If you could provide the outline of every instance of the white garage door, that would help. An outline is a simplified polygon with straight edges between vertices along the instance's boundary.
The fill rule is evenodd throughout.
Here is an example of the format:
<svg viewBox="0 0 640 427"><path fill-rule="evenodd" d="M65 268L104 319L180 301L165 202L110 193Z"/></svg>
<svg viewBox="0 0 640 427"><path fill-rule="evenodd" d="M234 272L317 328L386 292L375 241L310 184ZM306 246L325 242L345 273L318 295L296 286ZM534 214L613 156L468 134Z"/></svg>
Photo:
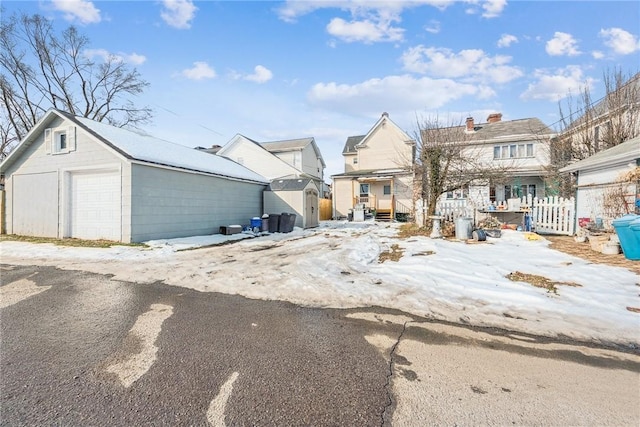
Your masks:
<svg viewBox="0 0 640 427"><path fill-rule="evenodd" d="M11 218L14 234L47 237L58 237L58 172L21 175L14 175L12 179L13 185L12 201L13 205L13 213Z"/></svg>
<svg viewBox="0 0 640 427"><path fill-rule="evenodd" d="M117 241L121 240L121 181L119 172L103 172L99 173L72 173L70 179L70 208L69 225L70 237L85 239L103 239Z"/></svg>

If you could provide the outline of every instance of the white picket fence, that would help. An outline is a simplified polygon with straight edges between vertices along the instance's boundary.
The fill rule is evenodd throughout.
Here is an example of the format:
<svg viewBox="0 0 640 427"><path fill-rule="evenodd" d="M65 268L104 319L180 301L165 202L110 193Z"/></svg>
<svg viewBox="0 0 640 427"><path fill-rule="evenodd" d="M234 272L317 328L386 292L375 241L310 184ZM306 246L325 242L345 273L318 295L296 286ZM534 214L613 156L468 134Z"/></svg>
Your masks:
<svg viewBox="0 0 640 427"><path fill-rule="evenodd" d="M534 198L530 196L525 196L520 201L518 208L527 206L530 214L532 229L541 234L573 235L575 232L575 200L573 197L567 199L558 197ZM437 207L437 211L449 221L453 221L459 217L466 217L475 218L474 213L475 208L485 208L483 207L477 207L466 199L459 199L455 200L443 200L438 203ZM505 208L501 211L509 210L506 202L502 202Z"/></svg>
<svg viewBox="0 0 640 427"><path fill-rule="evenodd" d="M575 232L575 217L576 211L574 198L565 199L556 196L540 199L533 200L532 211L532 222L536 232L540 234L550 234L573 235Z"/></svg>

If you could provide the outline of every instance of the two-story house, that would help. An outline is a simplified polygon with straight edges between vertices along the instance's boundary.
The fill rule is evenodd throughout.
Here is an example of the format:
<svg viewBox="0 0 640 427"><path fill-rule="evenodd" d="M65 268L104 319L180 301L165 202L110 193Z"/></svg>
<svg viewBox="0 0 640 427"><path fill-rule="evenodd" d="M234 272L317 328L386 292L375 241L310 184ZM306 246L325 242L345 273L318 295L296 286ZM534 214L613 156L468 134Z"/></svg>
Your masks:
<svg viewBox="0 0 640 427"><path fill-rule="evenodd" d="M347 137L342 154L344 158L344 173L333 175L333 218L345 218L358 204L368 210L374 211L378 220L391 219L411 213L413 204L413 167L415 152L415 141L390 119L388 113L384 113L367 134Z"/></svg>
<svg viewBox="0 0 640 427"><path fill-rule="evenodd" d="M216 155L228 158L267 178L271 183L265 192L264 203L264 212L271 213L287 211L297 213L296 226L307 228L317 226L319 219L319 198L323 198L326 191L326 185L324 181L324 170L326 166L319 149L313 137L267 142L258 142L237 133L230 141L217 151Z"/></svg>
<svg viewBox="0 0 640 427"><path fill-rule="evenodd" d="M529 195L533 197L544 197L546 169L549 163L549 141L554 132L537 118L531 118L503 121L501 112L488 115L486 123L476 123L472 117L466 119L464 132L467 136L461 154L463 158L474 158L474 166L480 169L485 168L492 171L493 179L487 184L473 185L442 195L444 199L472 197L476 204L501 203L513 198L518 198Z"/></svg>

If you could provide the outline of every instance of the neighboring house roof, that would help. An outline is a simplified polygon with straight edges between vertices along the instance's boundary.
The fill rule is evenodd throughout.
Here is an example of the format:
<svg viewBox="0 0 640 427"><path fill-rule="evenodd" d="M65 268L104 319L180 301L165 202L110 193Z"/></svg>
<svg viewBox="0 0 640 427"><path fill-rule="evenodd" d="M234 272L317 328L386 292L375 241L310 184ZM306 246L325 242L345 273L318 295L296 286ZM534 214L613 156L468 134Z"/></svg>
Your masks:
<svg viewBox="0 0 640 427"><path fill-rule="evenodd" d="M561 169L560 172L572 172L576 171L596 168L616 163L637 161L640 157L640 136L639 136L620 144L599 152L583 160L571 164Z"/></svg>
<svg viewBox="0 0 640 427"><path fill-rule="evenodd" d="M168 166L195 172L201 172L224 177L261 183L269 183L264 177L228 159L208 154L204 152L148 135L98 122L83 117L79 117L54 109L47 111L43 117L30 131L20 144L0 165L0 170L4 171L30 145L34 142L36 136L45 129L53 114L72 122L127 159L155 165Z"/></svg>
<svg viewBox="0 0 640 427"><path fill-rule="evenodd" d="M366 135L360 135L358 136L351 136L347 138L342 154L352 153L356 153L356 145L357 145L363 140Z"/></svg>
<svg viewBox="0 0 640 427"><path fill-rule="evenodd" d="M305 137L307 138L302 138L286 140L273 141L258 143L264 148L271 153L275 153L301 150L311 144L317 156L320 160L324 168L326 166L320 151L313 137Z"/></svg>
<svg viewBox="0 0 640 427"><path fill-rule="evenodd" d="M355 153L358 146L362 145L366 145L367 139L373 134L375 130L385 122L389 122L403 133L406 137L406 143L414 143L413 139L409 135L390 119L388 113L384 112L380 118L368 132L366 135L353 136L349 136L346 141L343 150L342 155L346 154Z"/></svg>
<svg viewBox="0 0 640 427"><path fill-rule="evenodd" d="M298 191L303 190L310 182L314 182L309 178L302 179L277 179L272 181L268 189L272 191Z"/></svg>
<svg viewBox="0 0 640 427"><path fill-rule="evenodd" d="M493 140L510 141L525 139L530 139L532 135L550 135L555 133L550 128L537 118L527 118L507 121L501 121L490 123L477 124L474 128L474 134L470 141L489 141Z"/></svg>

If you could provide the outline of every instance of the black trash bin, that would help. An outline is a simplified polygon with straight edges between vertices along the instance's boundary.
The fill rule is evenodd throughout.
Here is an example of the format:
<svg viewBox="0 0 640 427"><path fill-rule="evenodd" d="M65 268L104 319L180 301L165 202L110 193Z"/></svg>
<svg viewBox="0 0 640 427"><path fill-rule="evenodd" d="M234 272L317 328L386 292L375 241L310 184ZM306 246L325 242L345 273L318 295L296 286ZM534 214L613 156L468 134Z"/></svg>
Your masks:
<svg viewBox="0 0 640 427"><path fill-rule="evenodd" d="M288 231L286 232L292 232L294 228L296 219L296 214L291 213L289 216L289 224L287 229Z"/></svg>
<svg viewBox="0 0 640 427"><path fill-rule="evenodd" d="M268 223L268 230L270 233L274 233L279 231L280 223L280 215L278 214L269 214Z"/></svg>
<svg viewBox="0 0 640 427"><path fill-rule="evenodd" d="M278 231L282 233L288 233L289 219L290 214L288 213L284 213L284 212L280 214L280 219L279 224Z"/></svg>

